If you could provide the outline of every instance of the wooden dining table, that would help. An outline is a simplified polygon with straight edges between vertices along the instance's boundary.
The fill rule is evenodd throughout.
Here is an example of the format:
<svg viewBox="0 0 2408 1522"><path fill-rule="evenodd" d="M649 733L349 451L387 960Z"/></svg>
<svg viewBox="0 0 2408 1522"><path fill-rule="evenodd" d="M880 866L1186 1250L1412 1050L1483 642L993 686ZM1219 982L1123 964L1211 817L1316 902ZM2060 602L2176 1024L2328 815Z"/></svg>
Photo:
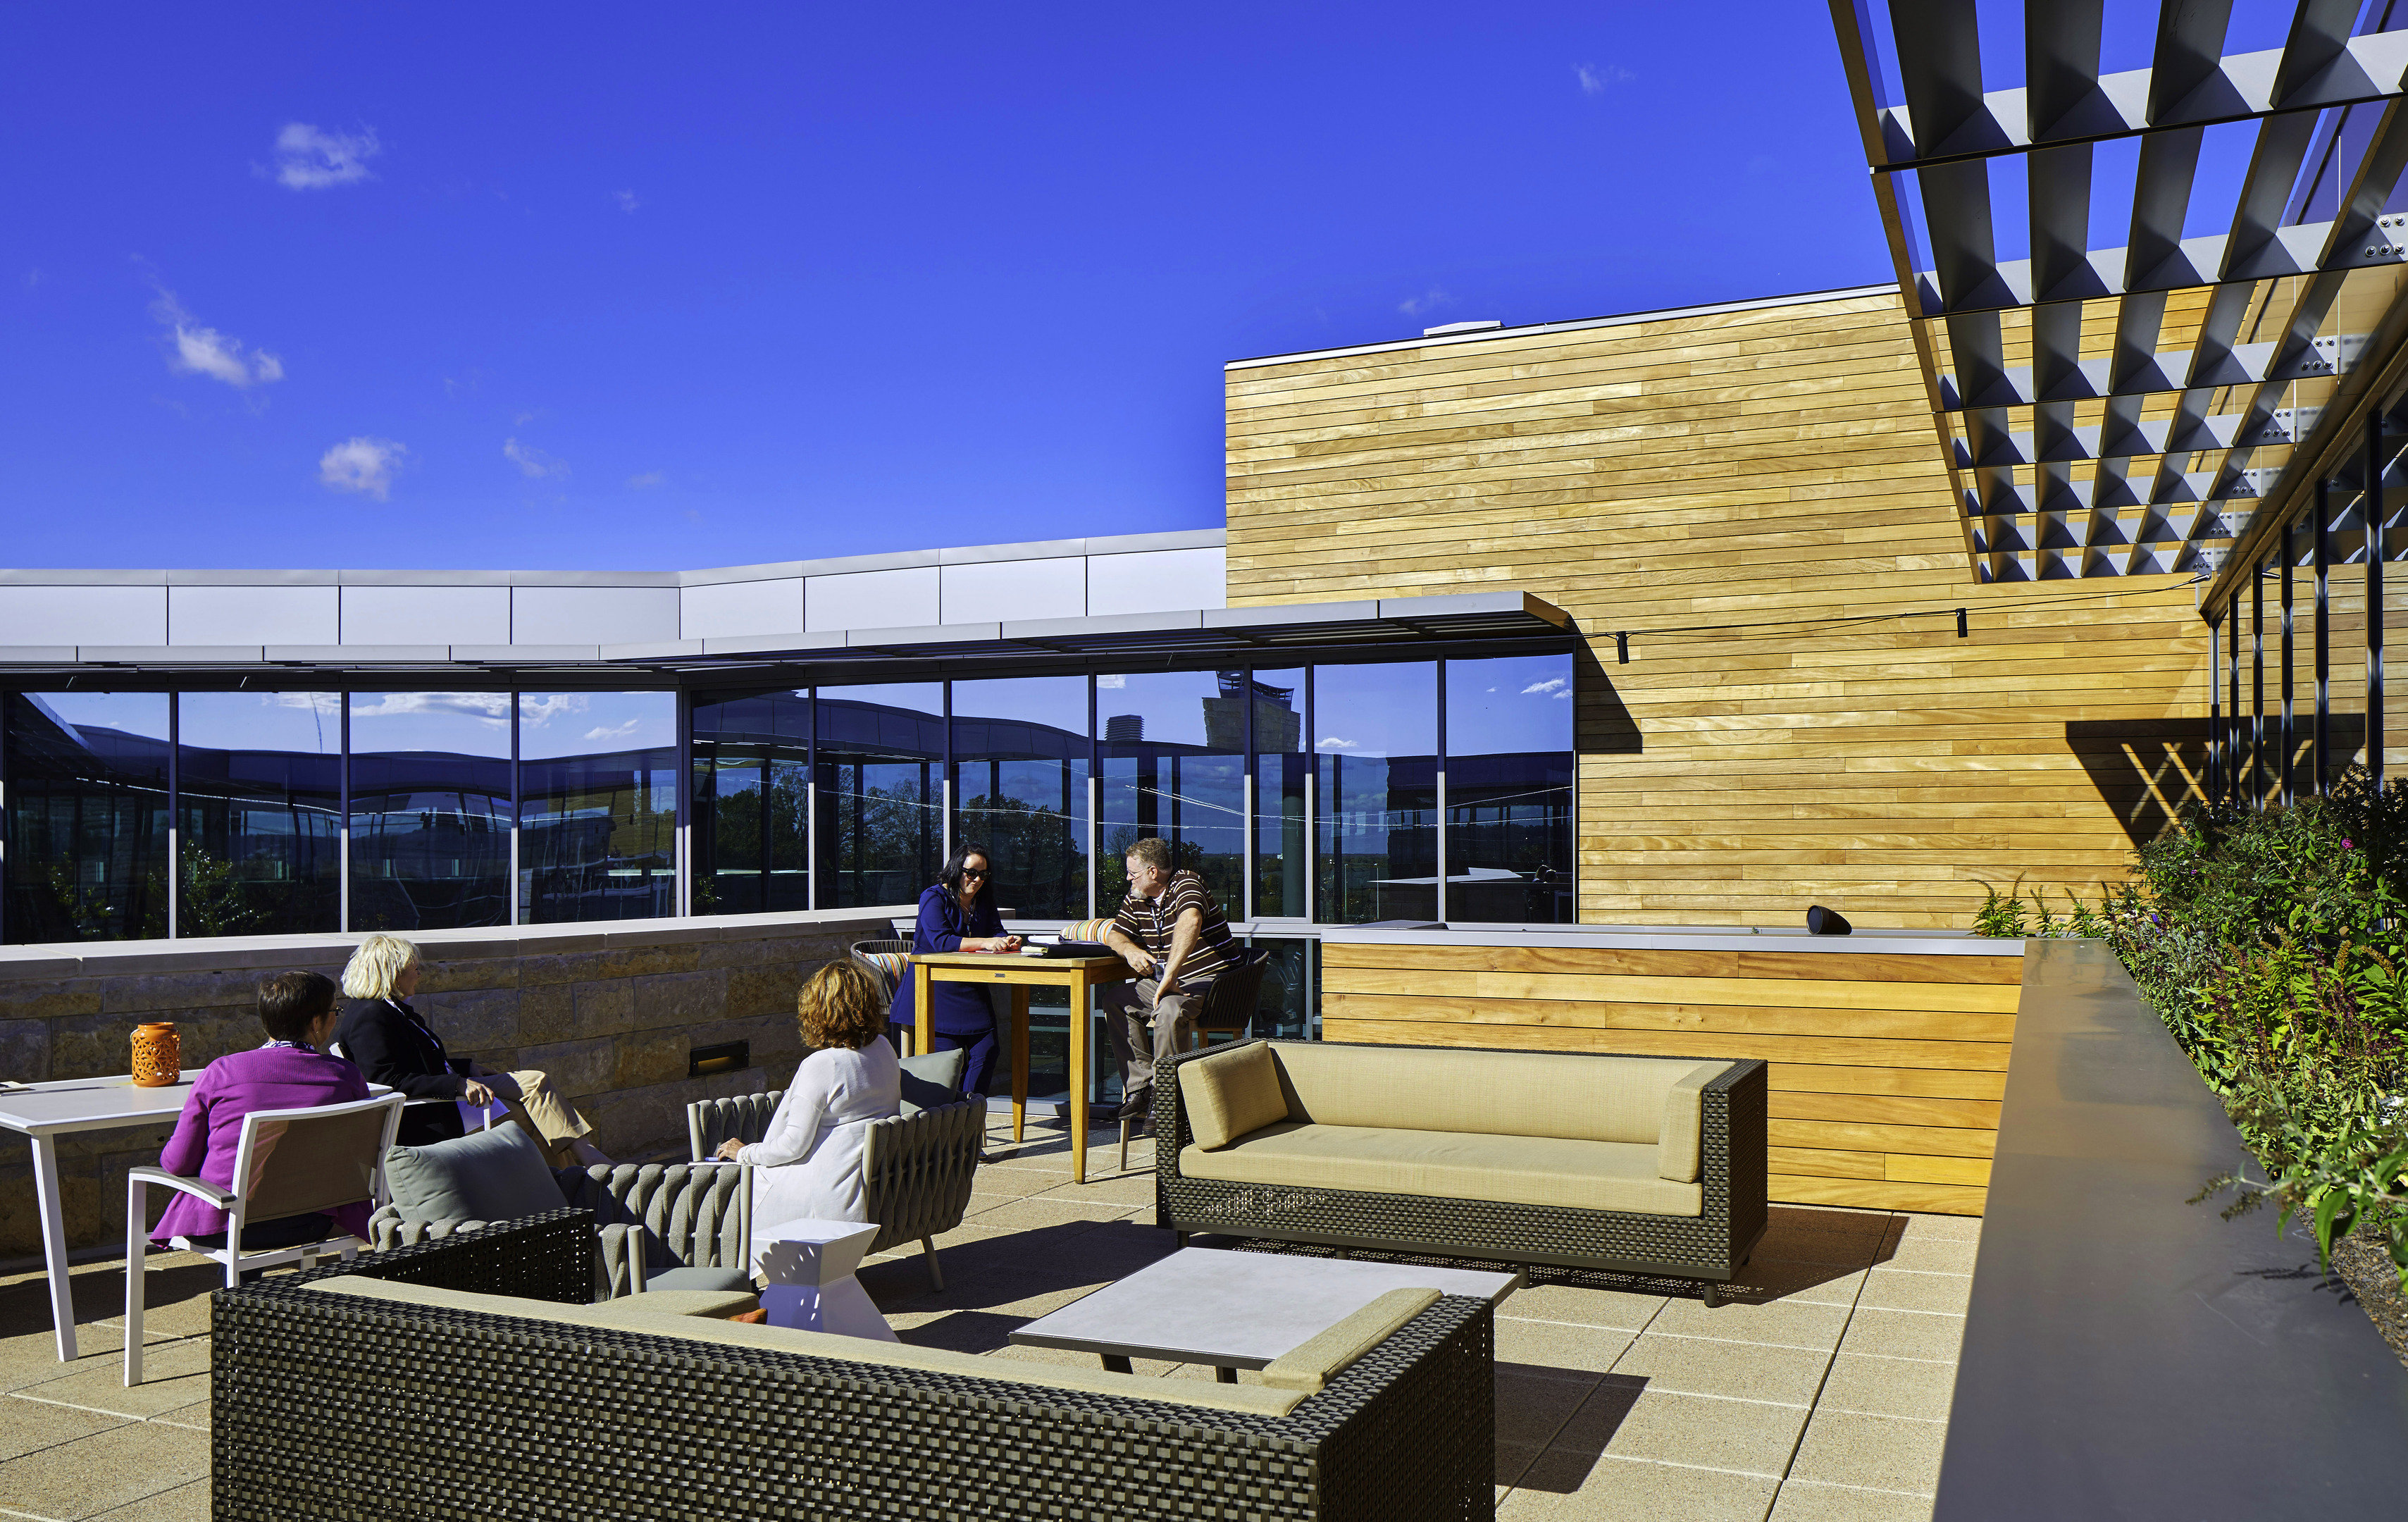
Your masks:
<svg viewBox="0 0 2408 1522"><path fill-rule="evenodd" d="M1014 953L956 953L915 954L911 958L915 1002L914 1051L924 1053L932 1049L934 984L940 982L1006 986L1010 993L1009 1046L1012 1100L1012 1134L1015 1143L1024 1140L1029 1062L1029 990L1039 987L1062 987L1069 992L1072 1017L1068 1056L1068 1106L1074 1183L1084 1183L1088 1126L1089 1051L1094 990L1100 985L1129 981L1140 975L1116 955L1041 958Z"/></svg>

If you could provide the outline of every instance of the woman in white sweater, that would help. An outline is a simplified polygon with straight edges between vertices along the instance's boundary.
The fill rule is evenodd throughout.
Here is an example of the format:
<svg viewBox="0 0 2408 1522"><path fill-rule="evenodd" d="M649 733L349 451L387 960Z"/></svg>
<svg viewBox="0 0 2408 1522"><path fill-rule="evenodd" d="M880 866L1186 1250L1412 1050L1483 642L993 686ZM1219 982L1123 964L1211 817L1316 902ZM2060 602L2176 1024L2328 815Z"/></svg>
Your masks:
<svg viewBox="0 0 2408 1522"><path fill-rule="evenodd" d="M867 1222L862 1162L869 1122L895 1116L900 1112L899 1065L894 1051L883 1038L887 1012L882 988L867 970L849 958L823 967L804 986L797 1000L798 1026L804 1044L811 1050L795 1074L760 1143L724 1142L716 1156L753 1166L752 1220L762 1228L799 1218Z"/></svg>

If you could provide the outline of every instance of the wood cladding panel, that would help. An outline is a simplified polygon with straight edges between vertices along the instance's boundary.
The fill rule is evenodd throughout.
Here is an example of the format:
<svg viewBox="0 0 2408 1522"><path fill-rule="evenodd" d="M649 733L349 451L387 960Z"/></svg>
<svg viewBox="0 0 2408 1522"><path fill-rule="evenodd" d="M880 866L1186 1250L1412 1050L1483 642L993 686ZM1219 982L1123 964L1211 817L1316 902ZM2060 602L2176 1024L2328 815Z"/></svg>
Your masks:
<svg viewBox="0 0 2408 1522"><path fill-rule="evenodd" d="M1234 606L1510 588L1534 593L1570 613L1587 646L1577 677L1579 914L1592 924L1796 923L1813 901L1842 909L1861 927L1966 927L1988 883L2093 896L2196 788L2207 701L2206 641L2185 575L2031 583L1976 584L1902 309L1894 294L1874 294L1238 368L1226 374L1228 602ZM1545 1030L1612 1029L1554 1009L1587 1000L1530 984L1526 1015ZM1632 963L1593 976L1759 978L1760 972ZM1701 1033L1763 996L1679 998ZM1559 967L1536 962L1457 967L1456 973L1562 976ZM1450 1005L1424 1025L1496 1026ZM1444 997L1488 1001L1500 984L1476 982ZM1614 631L1630 633L1630 663L1617 664ZM1774 1003L1802 1014L1816 1004L1802 995ZM1394 1018L1362 1003L1343 1019Z"/></svg>
<svg viewBox="0 0 2408 1522"><path fill-rule="evenodd" d="M1996 1138L2022 976L2019 956L1459 945L1324 944L1322 961L1324 1036L1331 1040L1766 1060L1771 1198L1781 1201L1980 1213Z"/></svg>

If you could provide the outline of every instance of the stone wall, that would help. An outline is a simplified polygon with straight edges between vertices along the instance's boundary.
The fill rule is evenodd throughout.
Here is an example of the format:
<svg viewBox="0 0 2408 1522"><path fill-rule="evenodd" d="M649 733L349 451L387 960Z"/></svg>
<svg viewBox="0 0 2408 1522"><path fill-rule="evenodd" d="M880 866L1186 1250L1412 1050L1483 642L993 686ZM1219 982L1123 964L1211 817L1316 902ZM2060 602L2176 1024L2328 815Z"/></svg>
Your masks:
<svg viewBox="0 0 2408 1522"><path fill-rule="evenodd" d="M874 910L646 922L623 927L565 926L419 934L424 970L414 1002L457 1055L472 1055L490 1069L539 1069L595 1126L595 1142L617 1159L685 1152L683 1106L695 1098L782 1087L802 1055L793 1013L800 982L853 940L888 936L891 911ZM175 1021L188 1070L264 1040L253 1008L257 982L275 971L302 967L338 975L357 935L0 948L0 1077L22 1082L124 1075L134 1027L146 1021ZM156 1160L169 1126L61 1139L62 1198L71 1246L122 1242L126 1169ZM0 1260L40 1252L30 1148L23 1137L0 1129ZM690 1047L740 1039L751 1041L751 1068L698 1079L687 1077Z"/></svg>

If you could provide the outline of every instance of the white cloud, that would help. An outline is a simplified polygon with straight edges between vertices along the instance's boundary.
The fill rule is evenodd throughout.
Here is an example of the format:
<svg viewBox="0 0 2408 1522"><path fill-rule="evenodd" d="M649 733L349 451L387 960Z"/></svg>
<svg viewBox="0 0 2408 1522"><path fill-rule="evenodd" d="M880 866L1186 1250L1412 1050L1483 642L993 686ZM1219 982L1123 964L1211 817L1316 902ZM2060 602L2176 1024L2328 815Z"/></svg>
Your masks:
<svg viewBox="0 0 2408 1522"><path fill-rule="evenodd" d="M502 452L506 457L517 465L523 475L531 479L564 478L570 474L566 463L538 449L522 445L514 437L507 439Z"/></svg>
<svg viewBox="0 0 2408 1522"><path fill-rule="evenodd" d="M1452 304L1455 298L1442 288L1433 287L1421 294L1408 298L1398 304L1398 310L1407 316L1419 316L1441 305Z"/></svg>
<svg viewBox="0 0 2408 1522"><path fill-rule="evenodd" d="M629 478L626 484L629 489L643 490L657 487L664 484L666 481L666 473L659 471L652 471L639 474Z"/></svg>
<svg viewBox="0 0 2408 1522"><path fill-rule="evenodd" d="M1569 696L1570 684L1566 678L1551 678L1531 683L1520 691L1523 696L1539 695L1560 696Z"/></svg>
<svg viewBox="0 0 2408 1522"><path fill-rule="evenodd" d="M276 138L276 160L272 170L259 169L289 189L299 191L332 188L373 178L365 162L380 151L380 144L373 128L363 127L357 135L325 131L314 125L298 122L286 124Z"/></svg>
<svg viewBox="0 0 2408 1522"><path fill-rule="evenodd" d="M322 715L332 715L339 711L340 696L336 693L279 692L261 695L261 701L265 706L311 710Z"/></svg>
<svg viewBox="0 0 2408 1522"><path fill-rule="evenodd" d="M1120 690L1125 688L1125 674L1105 673L1096 677L1097 688L1107 690Z"/></svg>
<svg viewBox="0 0 2408 1522"><path fill-rule="evenodd" d="M241 390L280 380L284 372L280 359L269 352L246 350L240 341L198 322L183 308L175 294L160 287L151 309L153 317L166 328L171 350L168 358L169 368L176 373L204 375Z"/></svg>
<svg viewBox="0 0 2408 1522"><path fill-rule="evenodd" d="M332 446L320 460L320 479L328 488L367 495L380 501L387 499L394 476L403 467L408 452L407 446L389 439L359 436Z"/></svg>
<svg viewBox="0 0 2408 1522"><path fill-rule="evenodd" d="M1575 74L1584 93L1593 96L1603 94L1610 85L1630 82L1638 77L1633 72L1618 65L1607 65L1603 67L1588 64L1575 65Z"/></svg>
<svg viewBox="0 0 2408 1522"><path fill-rule="evenodd" d="M620 190L612 193L614 199L624 213L632 214L639 208L642 203L632 190Z"/></svg>
<svg viewBox="0 0 2408 1522"><path fill-rule="evenodd" d="M374 695L373 701L362 702L369 695L353 694L351 711L353 718L437 713L472 718L499 728L508 722L509 695L497 693L394 692Z"/></svg>
<svg viewBox="0 0 2408 1522"><path fill-rule="evenodd" d="M597 726L586 732L582 738L589 741L604 741L627 738L637 731L642 722L638 719L630 719L616 726Z"/></svg>
<svg viewBox="0 0 2408 1522"><path fill-rule="evenodd" d="M520 713L523 725L531 725L538 727L548 725L553 718L585 713L589 700L580 694L553 694L540 696L521 696Z"/></svg>
<svg viewBox="0 0 2408 1522"><path fill-rule="evenodd" d="M1316 750L1337 750L1340 751L1357 748L1358 742L1354 740L1337 737L1324 737L1317 742Z"/></svg>

